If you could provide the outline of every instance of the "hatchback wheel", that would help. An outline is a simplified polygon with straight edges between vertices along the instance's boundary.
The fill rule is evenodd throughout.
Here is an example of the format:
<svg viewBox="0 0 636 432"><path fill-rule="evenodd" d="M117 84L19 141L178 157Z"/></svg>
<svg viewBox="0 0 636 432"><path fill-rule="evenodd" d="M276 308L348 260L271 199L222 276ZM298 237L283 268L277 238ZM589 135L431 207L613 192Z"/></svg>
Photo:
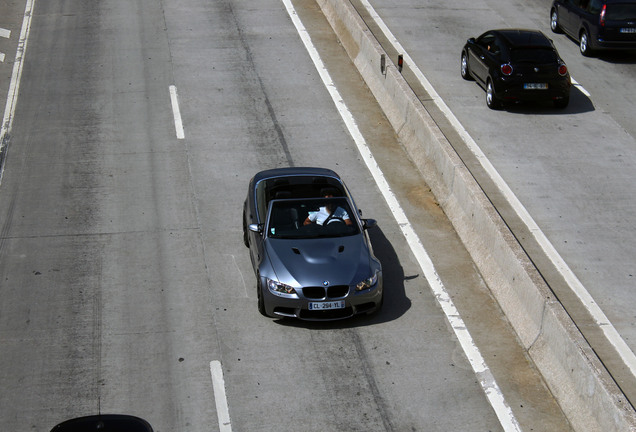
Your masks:
<svg viewBox="0 0 636 432"><path fill-rule="evenodd" d="M494 87L490 78L487 82L486 97L487 106L491 109L498 109L501 107L501 103L495 94Z"/></svg>
<svg viewBox="0 0 636 432"><path fill-rule="evenodd" d="M463 79L468 80L472 80L472 76L470 74L467 57L467 55L464 51L461 56L461 75Z"/></svg>

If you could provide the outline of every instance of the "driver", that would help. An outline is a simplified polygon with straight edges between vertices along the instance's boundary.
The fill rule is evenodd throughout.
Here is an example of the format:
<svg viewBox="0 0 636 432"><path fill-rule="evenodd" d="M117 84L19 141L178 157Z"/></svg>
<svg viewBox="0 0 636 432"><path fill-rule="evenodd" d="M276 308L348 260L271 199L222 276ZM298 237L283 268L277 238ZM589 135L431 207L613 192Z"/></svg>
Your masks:
<svg viewBox="0 0 636 432"><path fill-rule="evenodd" d="M342 221L347 225L352 225L352 224L347 211L331 202L326 204L324 207L320 207L318 211L310 212L303 225L307 225L313 223L320 225L331 223L333 220ZM321 195L325 198L331 198L334 196L332 191L326 190Z"/></svg>

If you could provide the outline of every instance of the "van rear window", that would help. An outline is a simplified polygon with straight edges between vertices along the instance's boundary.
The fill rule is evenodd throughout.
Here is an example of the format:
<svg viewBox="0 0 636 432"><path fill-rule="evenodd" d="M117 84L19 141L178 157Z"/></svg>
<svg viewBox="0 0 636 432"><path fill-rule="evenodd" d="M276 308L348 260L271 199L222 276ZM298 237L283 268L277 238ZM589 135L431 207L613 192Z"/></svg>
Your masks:
<svg viewBox="0 0 636 432"><path fill-rule="evenodd" d="M608 4L606 10L605 19L608 21L627 21L636 20L636 3L617 3L613 4Z"/></svg>

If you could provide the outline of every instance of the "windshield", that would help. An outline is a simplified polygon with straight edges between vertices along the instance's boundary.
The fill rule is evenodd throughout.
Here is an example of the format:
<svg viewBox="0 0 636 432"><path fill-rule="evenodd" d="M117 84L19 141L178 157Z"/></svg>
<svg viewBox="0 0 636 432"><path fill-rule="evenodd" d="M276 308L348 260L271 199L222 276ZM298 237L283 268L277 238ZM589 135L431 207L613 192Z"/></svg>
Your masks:
<svg viewBox="0 0 636 432"><path fill-rule="evenodd" d="M295 239L337 237L355 235L360 232L359 227L351 211L351 207L345 197L336 197L334 198L324 198L289 200L273 200L270 205L270 209L267 230L267 237L283 239Z"/></svg>

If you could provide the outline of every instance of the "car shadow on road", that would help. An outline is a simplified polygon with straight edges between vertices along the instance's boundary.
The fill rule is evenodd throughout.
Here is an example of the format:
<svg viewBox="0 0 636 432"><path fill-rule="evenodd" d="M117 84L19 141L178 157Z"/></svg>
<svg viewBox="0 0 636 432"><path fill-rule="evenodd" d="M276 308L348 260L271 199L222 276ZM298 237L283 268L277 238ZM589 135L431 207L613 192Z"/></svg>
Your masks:
<svg viewBox="0 0 636 432"><path fill-rule="evenodd" d="M531 102L525 102L506 104L503 109L511 113L539 115L563 115L580 114L596 110L591 100L578 86L573 84L570 93L570 102L566 108L554 108L551 103Z"/></svg>
<svg viewBox="0 0 636 432"><path fill-rule="evenodd" d="M391 243L378 225L368 231L375 256L379 259L382 265L383 276L384 298L382 308L371 316L363 314L344 320L322 322L304 321L293 319L281 319L274 321L282 325L320 330L325 329L352 328L379 324L399 319L411 306L411 301L406 295L404 282L408 279L419 277L419 275L413 275L405 276L404 272L396 252Z"/></svg>
<svg viewBox="0 0 636 432"><path fill-rule="evenodd" d="M636 64L636 50L632 51L612 51L595 53L594 56L599 60L607 63L618 64Z"/></svg>

